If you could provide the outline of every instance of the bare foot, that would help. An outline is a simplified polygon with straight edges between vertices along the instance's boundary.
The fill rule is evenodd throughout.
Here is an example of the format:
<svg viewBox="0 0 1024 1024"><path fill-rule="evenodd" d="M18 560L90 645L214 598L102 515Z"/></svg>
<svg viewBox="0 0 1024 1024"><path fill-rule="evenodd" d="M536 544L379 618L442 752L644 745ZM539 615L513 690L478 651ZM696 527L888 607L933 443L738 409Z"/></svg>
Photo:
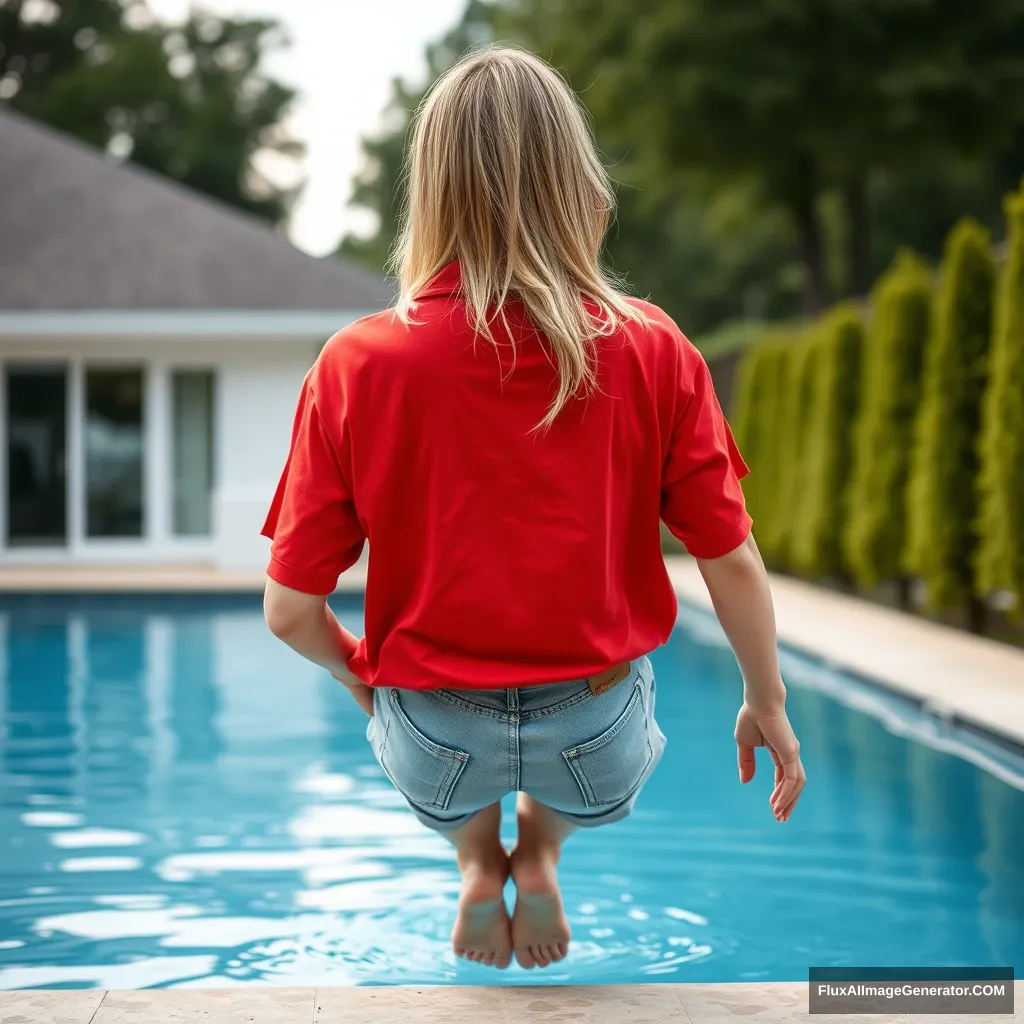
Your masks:
<svg viewBox="0 0 1024 1024"><path fill-rule="evenodd" d="M525 850L520 846L511 857L511 873L517 889L517 898L511 926L512 942L516 959L523 968L546 967L567 957L570 936L570 927L564 912L562 899L557 879L557 853Z"/></svg>
<svg viewBox="0 0 1024 1024"><path fill-rule="evenodd" d="M460 861L460 868L463 880L458 913L452 934L453 949L456 955L471 961L504 969L510 965L512 954L511 925L503 894L504 887L509 875L509 859L502 849L500 856L493 856L485 861Z"/></svg>

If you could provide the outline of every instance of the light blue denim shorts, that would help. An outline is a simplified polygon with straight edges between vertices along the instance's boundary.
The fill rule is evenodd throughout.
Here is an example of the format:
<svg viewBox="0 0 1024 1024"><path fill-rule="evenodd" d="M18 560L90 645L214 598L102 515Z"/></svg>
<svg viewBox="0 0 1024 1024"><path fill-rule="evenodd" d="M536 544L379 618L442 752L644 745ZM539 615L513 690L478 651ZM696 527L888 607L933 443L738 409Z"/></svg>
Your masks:
<svg viewBox="0 0 1024 1024"><path fill-rule="evenodd" d="M577 826L600 826L628 817L644 784L661 759L666 740L655 720L655 678L648 657L631 661L626 679L596 696L586 680L518 689L413 691L379 686L374 693L374 713L367 736L384 771L425 826L443 832L459 828L481 810L512 792L525 792Z"/></svg>

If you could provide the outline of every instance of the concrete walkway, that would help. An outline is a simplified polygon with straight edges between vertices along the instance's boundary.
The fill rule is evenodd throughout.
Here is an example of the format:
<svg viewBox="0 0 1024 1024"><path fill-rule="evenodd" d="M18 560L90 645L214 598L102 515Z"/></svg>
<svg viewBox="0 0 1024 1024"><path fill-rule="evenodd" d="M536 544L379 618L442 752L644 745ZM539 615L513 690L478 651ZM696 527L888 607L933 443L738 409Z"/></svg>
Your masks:
<svg viewBox="0 0 1024 1024"><path fill-rule="evenodd" d="M737 1024L748 1021L757 1024L836 1024L840 1021L886 1024L985 1024L1024 1020L1021 1006L1024 987L1019 981L1015 988L1017 1012L1011 1016L906 1015L898 1014L854 1016L808 1015L805 983L588 987L379 988L183 990L119 992L83 991L40 991L0 992L0 1024L225 1024L462 1024Z"/></svg>

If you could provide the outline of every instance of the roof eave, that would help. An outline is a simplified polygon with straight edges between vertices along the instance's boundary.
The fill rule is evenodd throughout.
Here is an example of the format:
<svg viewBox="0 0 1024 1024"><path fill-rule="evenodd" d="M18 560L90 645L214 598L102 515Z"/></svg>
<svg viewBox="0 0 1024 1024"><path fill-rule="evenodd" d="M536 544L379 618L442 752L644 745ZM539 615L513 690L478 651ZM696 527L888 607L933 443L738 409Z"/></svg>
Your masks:
<svg viewBox="0 0 1024 1024"><path fill-rule="evenodd" d="M291 340L325 340L336 332L375 311L346 309L338 310L42 310L0 310L0 339L144 341L191 340L279 341Z"/></svg>

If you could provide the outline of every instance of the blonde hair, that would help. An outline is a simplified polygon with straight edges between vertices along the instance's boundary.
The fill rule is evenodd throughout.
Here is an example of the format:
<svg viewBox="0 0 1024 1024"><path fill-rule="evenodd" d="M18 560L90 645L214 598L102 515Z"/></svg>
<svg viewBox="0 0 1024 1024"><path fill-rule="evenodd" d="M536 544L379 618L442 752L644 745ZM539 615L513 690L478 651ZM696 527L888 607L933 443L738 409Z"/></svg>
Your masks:
<svg viewBox="0 0 1024 1024"><path fill-rule="evenodd" d="M612 285L600 265L599 252L615 207L610 178L599 160L584 109L566 82L544 60L517 48L492 46L472 52L453 65L435 83L417 113L407 167L408 189L402 227L391 262L401 285L395 313L406 323L412 323L416 296L443 266L457 258L461 265L462 291L473 330L497 345L490 326L497 317L505 326L504 305L511 296L522 302L533 325L545 336L558 373L558 391L537 429L550 427L572 396L592 393L596 385L596 338L617 332L625 321L646 322L646 316Z"/></svg>

